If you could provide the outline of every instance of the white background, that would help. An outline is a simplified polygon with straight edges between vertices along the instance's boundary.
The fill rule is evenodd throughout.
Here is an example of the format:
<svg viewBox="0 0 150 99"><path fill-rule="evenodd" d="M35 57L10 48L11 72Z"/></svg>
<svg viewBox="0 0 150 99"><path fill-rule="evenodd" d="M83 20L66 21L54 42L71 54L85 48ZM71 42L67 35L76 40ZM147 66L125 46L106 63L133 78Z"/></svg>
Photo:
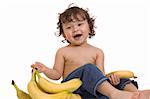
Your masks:
<svg viewBox="0 0 150 99"><path fill-rule="evenodd" d="M11 99L17 99L15 90L11 84L11 80L14 79L19 87L23 90L27 92L27 84L31 77L31 70L30 65L36 61L39 61L50 67L54 66L53 65L55 53L59 47L66 45L61 42L62 38L60 37L56 37L55 33L59 31L56 29L58 20L58 13L62 12L67 8L70 3L74 3L83 8L88 9L90 14L96 18L96 36L88 41L89 43L100 48L104 50L105 56L105 69L107 73L114 70L131 70L139 77L135 80L139 82L138 83L141 90L146 89L150 89L150 68L149 70L150 62L150 5L149 0L85 0L52 0L1 0L0 3L0 80L0 98Z"/></svg>

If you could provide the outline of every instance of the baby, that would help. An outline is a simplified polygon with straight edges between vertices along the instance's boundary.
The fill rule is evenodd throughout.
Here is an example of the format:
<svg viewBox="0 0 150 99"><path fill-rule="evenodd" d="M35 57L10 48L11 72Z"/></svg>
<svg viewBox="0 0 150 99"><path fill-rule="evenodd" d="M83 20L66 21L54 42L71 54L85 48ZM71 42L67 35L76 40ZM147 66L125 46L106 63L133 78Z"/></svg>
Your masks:
<svg viewBox="0 0 150 99"><path fill-rule="evenodd" d="M44 73L47 77L51 79L56 80L60 79L62 77L64 82L74 78L80 78L83 83L81 87L73 93L80 94L81 98L84 99L150 99L150 90L144 91L138 91L137 87L135 83L129 79L121 79L116 75L112 74L111 76L107 77L105 76L104 63L104 54L102 50L102 49L96 47L89 44L87 40L89 38L90 38L95 35L94 26L95 19L90 17L88 11L84 10L84 9L77 6L67 8L64 12L59 15L59 20L57 24L58 26L59 32L59 36L63 35L64 39L68 42L68 45L58 49L56 53L55 60L53 68L49 68L43 64L39 62L36 62L30 66L32 66L32 68L37 68L39 72L40 72Z"/></svg>

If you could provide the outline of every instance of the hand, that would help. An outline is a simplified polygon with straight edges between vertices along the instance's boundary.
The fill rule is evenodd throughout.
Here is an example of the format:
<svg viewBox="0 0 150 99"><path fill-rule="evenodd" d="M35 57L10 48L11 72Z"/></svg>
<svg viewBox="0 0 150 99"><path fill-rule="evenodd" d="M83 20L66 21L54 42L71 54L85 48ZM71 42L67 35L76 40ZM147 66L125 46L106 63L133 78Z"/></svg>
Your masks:
<svg viewBox="0 0 150 99"><path fill-rule="evenodd" d="M36 69L40 72L44 72L46 68L47 67L43 64L39 62L35 62L35 64L32 64L31 67L32 68Z"/></svg>
<svg viewBox="0 0 150 99"><path fill-rule="evenodd" d="M108 77L112 85L118 85L120 83L120 79L118 75L114 74L112 74Z"/></svg>

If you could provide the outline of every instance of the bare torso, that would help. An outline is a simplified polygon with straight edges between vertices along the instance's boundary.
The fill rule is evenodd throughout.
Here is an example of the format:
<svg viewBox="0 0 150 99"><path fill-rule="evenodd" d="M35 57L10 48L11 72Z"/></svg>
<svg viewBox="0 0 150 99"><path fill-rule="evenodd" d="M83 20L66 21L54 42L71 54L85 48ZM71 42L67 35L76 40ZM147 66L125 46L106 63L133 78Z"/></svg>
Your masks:
<svg viewBox="0 0 150 99"><path fill-rule="evenodd" d="M70 47L68 46L63 49L65 49L64 52L64 61L65 59L64 67L63 78L64 78L70 73L76 69L84 65L85 64L89 63L93 64L97 64L94 62L96 62L97 54L98 49L90 45L83 47Z"/></svg>

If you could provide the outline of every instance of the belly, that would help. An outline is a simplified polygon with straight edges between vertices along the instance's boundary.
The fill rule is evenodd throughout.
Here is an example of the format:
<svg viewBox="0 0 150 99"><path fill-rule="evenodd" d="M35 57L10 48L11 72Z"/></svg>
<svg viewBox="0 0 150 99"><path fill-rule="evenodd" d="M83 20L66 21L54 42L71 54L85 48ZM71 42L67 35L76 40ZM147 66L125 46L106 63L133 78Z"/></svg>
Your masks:
<svg viewBox="0 0 150 99"><path fill-rule="evenodd" d="M65 78L72 72L78 68L82 66L83 65L77 66L72 65L74 66L69 65L71 66L65 66L64 72L63 75L63 80Z"/></svg>
<svg viewBox="0 0 150 99"><path fill-rule="evenodd" d="M66 65L64 69L63 76L63 80L65 78L72 72L78 68L83 66L84 65L88 63L83 63L85 64L81 64L71 65ZM89 62L92 64L95 64L93 63Z"/></svg>

